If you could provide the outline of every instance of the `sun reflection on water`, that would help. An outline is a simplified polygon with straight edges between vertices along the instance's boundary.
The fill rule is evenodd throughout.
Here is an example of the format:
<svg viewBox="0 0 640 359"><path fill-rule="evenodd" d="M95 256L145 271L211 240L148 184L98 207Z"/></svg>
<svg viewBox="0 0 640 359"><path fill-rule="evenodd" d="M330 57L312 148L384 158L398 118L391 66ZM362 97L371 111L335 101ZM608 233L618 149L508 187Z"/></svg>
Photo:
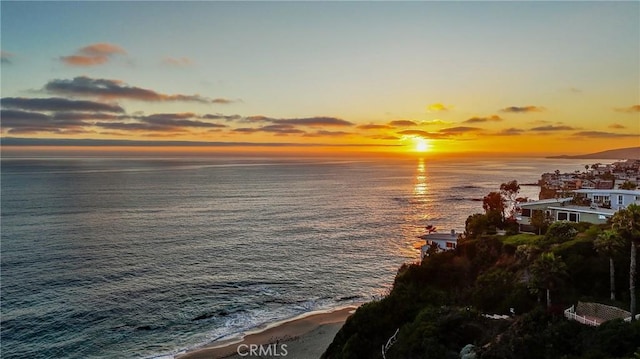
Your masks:
<svg viewBox="0 0 640 359"><path fill-rule="evenodd" d="M419 196L425 196L428 192L427 176L426 171L425 162L423 158L420 158L418 162L418 166L416 171L416 175L414 189L414 195Z"/></svg>

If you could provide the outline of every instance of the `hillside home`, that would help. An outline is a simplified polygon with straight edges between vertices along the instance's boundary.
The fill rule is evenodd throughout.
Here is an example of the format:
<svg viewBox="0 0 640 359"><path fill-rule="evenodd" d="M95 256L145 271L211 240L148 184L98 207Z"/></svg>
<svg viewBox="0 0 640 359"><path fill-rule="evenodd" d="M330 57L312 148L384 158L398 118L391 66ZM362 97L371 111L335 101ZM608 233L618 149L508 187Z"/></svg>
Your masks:
<svg viewBox="0 0 640 359"><path fill-rule="evenodd" d="M428 255L428 251L433 247L437 252L452 250L457 247L457 243L458 235L453 228L449 233L429 233L418 237L424 239L426 243L421 248L421 259Z"/></svg>
<svg viewBox="0 0 640 359"><path fill-rule="evenodd" d="M573 192L578 196L585 198L591 202L592 206L595 205L599 207L609 207L616 210L627 207L628 205L633 203L640 204L640 190L631 190L611 189L607 190L599 189L580 189Z"/></svg>
<svg viewBox="0 0 640 359"><path fill-rule="evenodd" d="M536 211L543 211L549 218L552 222L557 221L586 222L596 224L606 223L608 219L612 217L617 210L624 208L633 203L640 204L640 190L622 190L580 189L574 191L576 198L558 198L527 202L519 204L519 215L516 217L521 231L533 231L534 229L531 223L531 216ZM587 201L589 206L575 205L576 199L578 203Z"/></svg>

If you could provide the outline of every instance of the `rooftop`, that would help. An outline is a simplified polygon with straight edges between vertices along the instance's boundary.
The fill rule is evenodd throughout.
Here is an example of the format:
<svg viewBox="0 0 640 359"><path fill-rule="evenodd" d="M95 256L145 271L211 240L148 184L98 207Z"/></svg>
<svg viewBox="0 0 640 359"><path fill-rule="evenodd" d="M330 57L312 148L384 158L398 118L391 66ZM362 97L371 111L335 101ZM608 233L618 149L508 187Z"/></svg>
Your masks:
<svg viewBox="0 0 640 359"><path fill-rule="evenodd" d="M555 207L547 207L550 209L564 211L576 212L583 213L588 213L602 215L611 216L617 211L613 209L601 208L592 208L584 206L566 205L567 206Z"/></svg>

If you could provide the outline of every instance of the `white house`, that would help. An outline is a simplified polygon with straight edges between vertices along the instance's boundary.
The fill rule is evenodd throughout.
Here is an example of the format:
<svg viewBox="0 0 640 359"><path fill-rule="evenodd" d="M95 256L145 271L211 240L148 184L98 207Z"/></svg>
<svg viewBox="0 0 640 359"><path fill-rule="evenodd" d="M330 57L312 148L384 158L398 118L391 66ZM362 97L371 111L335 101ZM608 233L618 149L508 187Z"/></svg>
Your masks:
<svg viewBox="0 0 640 359"><path fill-rule="evenodd" d="M438 252L439 251L454 250L457 246L458 235L453 228L450 233L429 233L418 237L425 240L426 244L421 247L421 258L424 258L431 247L435 246Z"/></svg>
<svg viewBox="0 0 640 359"><path fill-rule="evenodd" d="M599 206L605 206L617 210L624 208L633 203L640 204L640 190L632 190L612 189L608 190L596 189L580 189L573 191L578 195L590 200L592 204Z"/></svg>

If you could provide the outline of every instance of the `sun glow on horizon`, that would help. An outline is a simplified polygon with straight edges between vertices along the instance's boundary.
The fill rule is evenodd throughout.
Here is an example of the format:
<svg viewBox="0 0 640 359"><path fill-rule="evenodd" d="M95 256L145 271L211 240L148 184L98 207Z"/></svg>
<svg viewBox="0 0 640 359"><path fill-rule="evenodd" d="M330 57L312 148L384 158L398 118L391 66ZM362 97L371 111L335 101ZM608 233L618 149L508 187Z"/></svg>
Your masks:
<svg viewBox="0 0 640 359"><path fill-rule="evenodd" d="M422 138L415 138L415 143L416 141L415 147L415 151L418 152L426 152L431 150L431 144L429 140Z"/></svg>

